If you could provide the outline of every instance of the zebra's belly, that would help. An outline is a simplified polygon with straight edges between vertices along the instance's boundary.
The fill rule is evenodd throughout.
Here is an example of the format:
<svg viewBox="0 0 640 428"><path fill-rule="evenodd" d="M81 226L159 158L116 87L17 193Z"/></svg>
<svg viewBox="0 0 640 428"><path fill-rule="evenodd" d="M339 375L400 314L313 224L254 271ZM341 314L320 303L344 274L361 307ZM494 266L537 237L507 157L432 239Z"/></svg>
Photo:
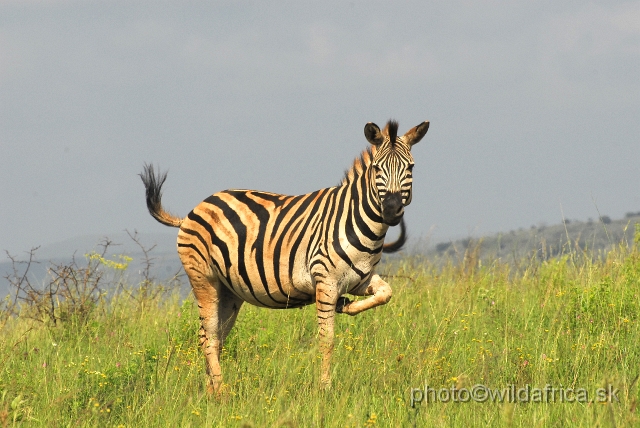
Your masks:
<svg viewBox="0 0 640 428"><path fill-rule="evenodd" d="M253 270L251 274L242 274L243 269L232 269L227 277L220 275L222 281L236 296L249 303L257 306L271 308L296 308L315 303L315 284L309 269L305 266L297 266L288 277L277 277L273 275L262 274L257 270ZM338 290L339 295L347 293L369 281L375 265L374 260L370 259L357 260L352 266L345 263L338 263L328 274L327 279L334 283Z"/></svg>
<svg viewBox="0 0 640 428"><path fill-rule="evenodd" d="M211 252L213 269L220 280L239 298L253 305L270 308L295 308L314 303L316 298L316 285L314 278L322 278L337 288L338 296L347 293L367 282L380 259L380 253L373 254L361 252L351 246L343 245L344 255L342 256L331 250L327 256L317 253L311 260L307 260L308 248L302 244L293 255L289 252L281 251L280 257L274 258L273 252L269 251L258 253L249 245L245 245L245 251L239 251L230 245L227 253L223 253L219 247L214 246Z"/></svg>
<svg viewBox="0 0 640 428"><path fill-rule="evenodd" d="M247 302L261 307L274 308L295 308L305 306L315 302L315 291L311 276L307 269L295 269L291 272L286 271L282 274L277 274L272 270L265 269L249 263L248 266L237 265L236 269L232 267L227 274L220 272L218 276L227 287L237 296Z"/></svg>

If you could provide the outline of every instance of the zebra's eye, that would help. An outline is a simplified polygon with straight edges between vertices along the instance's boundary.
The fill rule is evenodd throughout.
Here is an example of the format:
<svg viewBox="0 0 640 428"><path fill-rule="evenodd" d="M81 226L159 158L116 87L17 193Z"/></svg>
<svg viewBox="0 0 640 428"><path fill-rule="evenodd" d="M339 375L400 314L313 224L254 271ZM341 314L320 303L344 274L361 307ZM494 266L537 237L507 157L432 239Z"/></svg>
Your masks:
<svg viewBox="0 0 640 428"><path fill-rule="evenodd" d="M408 171L411 172L412 172L415 164L409 164L407 168Z"/></svg>
<svg viewBox="0 0 640 428"><path fill-rule="evenodd" d="M374 168L376 172L381 172L382 170L382 168L377 164L372 164L372 165Z"/></svg>

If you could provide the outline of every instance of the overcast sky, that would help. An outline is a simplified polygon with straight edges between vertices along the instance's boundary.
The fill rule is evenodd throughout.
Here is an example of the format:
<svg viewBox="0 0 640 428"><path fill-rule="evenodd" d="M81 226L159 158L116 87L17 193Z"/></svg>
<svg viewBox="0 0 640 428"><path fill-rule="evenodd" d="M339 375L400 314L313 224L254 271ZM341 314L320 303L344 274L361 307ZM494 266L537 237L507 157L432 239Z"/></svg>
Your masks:
<svg viewBox="0 0 640 428"><path fill-rule="evenodd" d="M602 214L617 218L629 211L640 211L640 2L541 1L537 2L491 1L406 2L344 1L303 2L103 1L0 1L0 248L16 252L85 234L109 234L125 230L177 233L153 220L146 210L143 185L137 175L147 161L169 170L163 202L170 211L183 216L208 195L227 188L249 188L296 195L337 184L354 157L367 146L362 130L367 121L383 125L391 117L399 121L401 133L424 120L432 121L428 135L415 147L414 199L405 214L412 237L430 236L433 243L455 238L559 222L562 217L585 220Z"/></svg>

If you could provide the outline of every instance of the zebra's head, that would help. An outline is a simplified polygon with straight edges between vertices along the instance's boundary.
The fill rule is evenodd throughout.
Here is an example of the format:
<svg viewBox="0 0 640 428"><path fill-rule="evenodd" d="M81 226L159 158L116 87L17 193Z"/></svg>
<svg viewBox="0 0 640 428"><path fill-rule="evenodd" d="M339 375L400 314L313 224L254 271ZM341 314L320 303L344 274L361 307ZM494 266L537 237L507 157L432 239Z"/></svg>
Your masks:
<svg viewBox="0 0 640 428"><path fill-rule="evenodd" d="M371 164L372 176L375 180L375 185L382 208L382 216L384 223L393 226L397 225L401 220L404 213L404 207L410 204L412 197L412 173L414 162L411 152L411 147L422 139L429 129L429 121L423 122L410 130L402 136L397 135L398 125L397 121L389 121L383 131L375 124L370 122L365 125L364 132L366 138L372 145L376 146Z"/></svg>

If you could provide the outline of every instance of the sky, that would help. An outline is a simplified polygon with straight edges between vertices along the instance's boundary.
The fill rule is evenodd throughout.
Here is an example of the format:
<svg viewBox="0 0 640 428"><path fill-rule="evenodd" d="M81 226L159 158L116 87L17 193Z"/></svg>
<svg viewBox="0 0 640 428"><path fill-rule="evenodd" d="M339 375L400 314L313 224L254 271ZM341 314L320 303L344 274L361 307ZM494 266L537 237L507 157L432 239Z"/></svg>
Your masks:
<svg viewBox="0 0 640 428"><path fill-rule="evenodd" d="M337 184L352 161L367 145L362 128L371 121L383 126L391 117L399 122L401 133L425 120L432 122L427 136L412 149L415 160L413 202L405 211L410 235L435 242L560 222L562 218L585 220L603 215L621 219L628 211L640 211L640 2L530 1L325 1L321 2L0 0L0 249L19 254L34 247L89 234L107 234L128 231L178 233L154 221L146 210L143 185L137 175L146 161L169 171L162 202L169 211L183 216L210 194L229 188L246 188L298 195Z"/></svg>

